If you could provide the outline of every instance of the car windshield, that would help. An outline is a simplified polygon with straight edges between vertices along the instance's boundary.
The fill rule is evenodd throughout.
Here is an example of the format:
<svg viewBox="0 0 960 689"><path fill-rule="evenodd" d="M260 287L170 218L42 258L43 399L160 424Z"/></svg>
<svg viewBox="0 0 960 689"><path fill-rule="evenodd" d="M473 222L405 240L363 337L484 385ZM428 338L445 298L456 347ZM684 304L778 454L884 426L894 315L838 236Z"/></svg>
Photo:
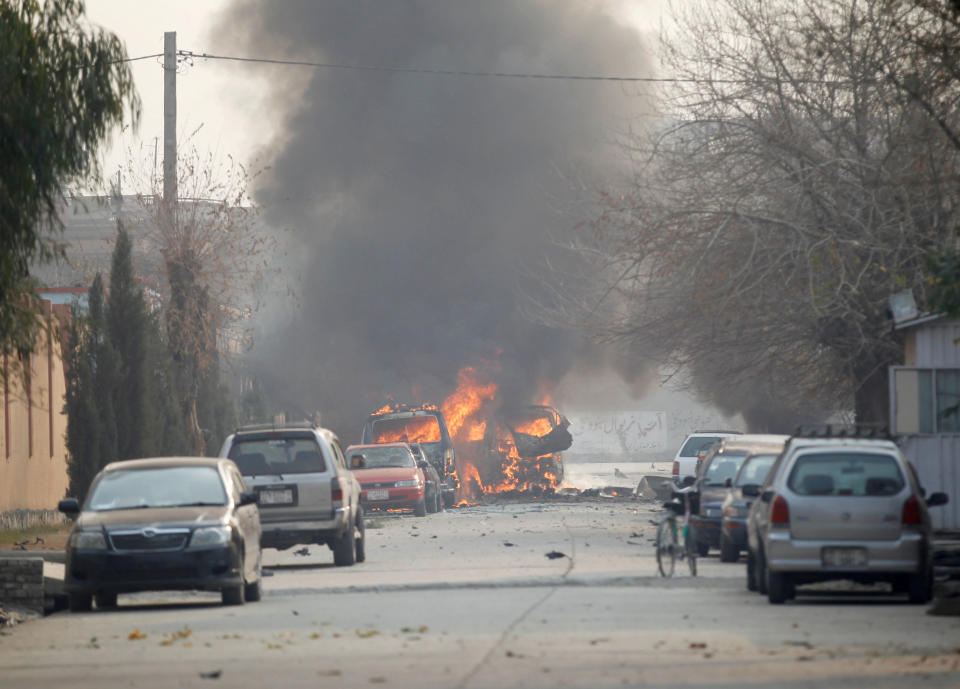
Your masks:
<svg viewBox="0 0 960 689"><path fill-rule="evenodd" d="M326 471L326 465L317 443L311 435L307 437L282 437L245 439L237 438L230 449L229 456L237 465L243 475L250 476L266 474L298 474L322 472Z"/></svg>
<svg viewBox="0 0 960 689"><path fill-rule="evenodd" d="M207 466L172 466L141 469L119 469L105 472L97 482L88 500L87 509L97 511L143 508L163 508L196 505L225 505L227 497L220 475L216 468Z"/></svg>
<svg viewBox="0 0 960 689"><path fill-rule="evenodd" d="M416 467L413 456L407 449L397 446L386 446L384 447L367 447L349 451L348 462L356 455L362 455L365 459L365 468L398 467Z"/></svg>
<svg viewBox="0 0 960 689"><path fill-rule="evenodd" d="M788 484L791 490L799 495L840 496L888 496L898 494L904 486L904 480L897 462L891 455L859 452L840 451L809 454L798 457L791 471Z"/></svg>
<svg viewBox="0 0 960 689"><path fill-rule="evenodd" d="M715 454L704 476L706 485L723 485L727 479L733 479L747 455L744 453L741 454L733 453Z"/></svg>
<svg viewBox="0 0 960 689"><path fill-rule="evenodd" d="M776 459L777 455L769 454L771 455L752 455L746 459L737 475L735 482L736 487L742 486L750 484L763 485L767 475Z"/></svg>
<svg viewBox="0 0 960 689"><path fill-rule="evenodd" d="M715 442L720 439L718 436L700 436L688 438L682 447L680 452L680 456L687 457L696 457L700 451L705 450L711 446Z"/></svg>
<svg viewBox="0 0 960 689"><path fill-rule="evenodd" d="M430 415L424 416L402 417L390 417L374 420L372 427L373 442L377 443L400 442L439 442L441 438L440 426L437 417Z"/></svg>

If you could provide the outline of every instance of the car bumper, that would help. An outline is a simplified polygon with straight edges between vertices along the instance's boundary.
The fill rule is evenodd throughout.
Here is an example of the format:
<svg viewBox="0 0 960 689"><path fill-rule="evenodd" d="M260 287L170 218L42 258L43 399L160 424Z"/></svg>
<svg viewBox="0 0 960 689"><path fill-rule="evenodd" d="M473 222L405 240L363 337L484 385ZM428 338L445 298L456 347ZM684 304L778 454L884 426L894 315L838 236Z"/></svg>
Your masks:
<svg viewBox="0 0 960 689"><path fill-rule="evenodd" d="M823 574L836 574L839 579L845 574L908 574L918 572L922 563L926 560L927 543L921 534L903 534L899 539L884 541L828 541L791 539L789 532L780 533L772 532L767 537L764 549L765 562L772 572L805 572ZM837 568L826 566L823 561L823 548L852 548L865 548L868 563L862 566Z"/></svg>
<svg viewBox="0 0 960 689"><path fill-rule="evenodd" d="M720 531L721 519L719 518L697 516L694 520L697 542L706 543L713 547L718 547L720 540Z"/></svg>
<svg viewBox="0 0 960 689"><path fill-rule="evenodd" d="M741 549L745 549L747 545L746 518L732 518L726 517L722 519L721 530L722 533L730 543Z"/></svg>
<svg viewBox="0 0 960 689"><path fill-rule="evenodd" d="M231 546L206 549L159 552L72 551L68 554L65 570L64 591L68 593L94 594L99 593L117 593L156 590L219 590L226 586L234 586L242 583L241 565L237 547Z"/></svg>
<svg viewBox="0 0 960 689"><path fill-rule="evenodd" d="M425 500L425 488L396 488L382 489L389 491L387 497L376 499L370 499L368 490L362 490L362 502L365 509L396 509L413 508L417 505Z"/></svg>
<svg viewBox="0 0 960 689"><path fill-rule="evenodd" d="M349 521L349 507L338 507L333 510L330 517L325 519L305 520L270 519L268 514L265 518L266 510L261 511L261 547L284 547L298 543L312 543L338 536L346 529Z"/></svg>

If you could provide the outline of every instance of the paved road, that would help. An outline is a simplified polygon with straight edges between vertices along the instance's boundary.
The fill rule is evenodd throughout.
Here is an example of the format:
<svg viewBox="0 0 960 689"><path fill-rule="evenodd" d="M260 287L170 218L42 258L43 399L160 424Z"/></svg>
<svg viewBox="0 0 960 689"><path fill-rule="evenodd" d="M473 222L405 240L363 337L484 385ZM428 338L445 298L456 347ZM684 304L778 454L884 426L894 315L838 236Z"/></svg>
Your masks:
<svg viewBox="0 0 960 689"><path fill-rule="evenodd" d="M870 595L805 597L785 606L773 606L743 588L743 565L723 565L714 556L701 563L701 577L680 576L668 582L656 578L652 547L654 505L607 501L563 504L511 504L464 509L426 517L374 517L369 533L368 562L352 568L335 568L328 550L313 546L307 555L266 550L265 600L238 608L224 608L211 595L145 594L121 597L119 610L81 614L60 613L13 628L0 638L0 687L118 687L424 687L771 687L960 687L960 618L926 616L924 608ZM548 560L550 551L566 556Z"/></svg>

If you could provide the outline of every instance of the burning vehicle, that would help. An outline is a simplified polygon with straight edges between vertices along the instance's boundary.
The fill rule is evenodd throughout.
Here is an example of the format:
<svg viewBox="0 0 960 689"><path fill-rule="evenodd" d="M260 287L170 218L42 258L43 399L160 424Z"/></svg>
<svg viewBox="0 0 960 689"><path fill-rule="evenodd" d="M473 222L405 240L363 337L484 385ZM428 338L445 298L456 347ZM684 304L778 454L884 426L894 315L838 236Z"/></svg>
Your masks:
<svg viewBox="0 0 960 689"><path fill-rule="evenodd" d="M529 405L504 408L495 413L491 423L487 423L481 447L474 450L477 472L485 492L525 491L557 488L563 480L564 469L562 452L572 446L572 437L568 430L570 422L553 407L546 405Z"/></svg>
<svg viewBox="0 0 960 689"><path fill-rule="evenodd" d="M376 444L400 442L419 443L427 459L439 474L441 482L441 494L444 506L449 507L455 503L460 486L453 443L442 411L434 405L425 405L414 407L407 405L388 405L369 415L362 432L361 444Z"/></svg>

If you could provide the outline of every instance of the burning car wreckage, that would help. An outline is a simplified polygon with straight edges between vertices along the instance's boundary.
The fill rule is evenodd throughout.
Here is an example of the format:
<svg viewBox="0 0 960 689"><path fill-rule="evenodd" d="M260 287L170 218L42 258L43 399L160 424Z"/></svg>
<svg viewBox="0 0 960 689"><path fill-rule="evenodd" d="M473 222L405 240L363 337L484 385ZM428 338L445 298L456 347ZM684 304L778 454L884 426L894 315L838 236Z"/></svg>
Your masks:
<svg viewBox="0 0 960 689"><path fill-rule="evenodd" d="M562 452L571 447L573 439L568 429L570 422L553 407L546 405L529 405L513 408L502 408L489 415L482 413L478 403L466 412L454 395L440 408L434 405L387 405L369 415L363 430L362 443L418 442L441 477L443 498L445 506L466 505L487 495L511 493L540 494L552 493L562 485L564 472Z"/></svg>

